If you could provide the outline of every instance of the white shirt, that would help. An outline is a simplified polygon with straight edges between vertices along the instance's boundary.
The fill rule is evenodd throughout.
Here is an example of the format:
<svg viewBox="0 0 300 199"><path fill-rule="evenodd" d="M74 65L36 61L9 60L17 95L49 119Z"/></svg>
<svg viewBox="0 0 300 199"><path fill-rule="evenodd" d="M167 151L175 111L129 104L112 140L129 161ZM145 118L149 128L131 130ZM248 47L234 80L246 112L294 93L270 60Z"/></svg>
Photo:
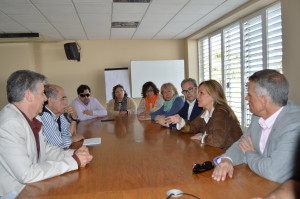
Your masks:
<svg viewBox="0 0 300 199"><path fill-rule="evenodd" d="M190 117L196 101L196 99L192 102L187 101L189 100L185 101L189 104L188 112L188 116L187 119L190 120Z"/></svg>
<svg viewBox="0 0 300 199"><path fill-rule="evenodd" d="M73 100L72 105L75 107L78 117L79 120L83 120L92 119L101 116L107 116L107 111L100 103L96 98L92 97L90 97L90 100L88 104L86 106L78 97ZM89 110L93 111L93 115L88 115L83 113L84 110Z"/></svg>

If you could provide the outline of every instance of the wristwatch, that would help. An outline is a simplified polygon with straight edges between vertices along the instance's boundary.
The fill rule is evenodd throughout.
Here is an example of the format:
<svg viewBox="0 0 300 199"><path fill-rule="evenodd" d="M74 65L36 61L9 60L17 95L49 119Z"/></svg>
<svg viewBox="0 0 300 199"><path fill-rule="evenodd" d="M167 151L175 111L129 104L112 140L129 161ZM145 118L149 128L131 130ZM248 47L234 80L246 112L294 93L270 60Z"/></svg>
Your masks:
<svg viewBox="0 0 300 199"><path fill-rule="evenodd" d="M80 120L78 119L74 119L70 114L70 118L71 120L77 122L78 124Z"/></svg>

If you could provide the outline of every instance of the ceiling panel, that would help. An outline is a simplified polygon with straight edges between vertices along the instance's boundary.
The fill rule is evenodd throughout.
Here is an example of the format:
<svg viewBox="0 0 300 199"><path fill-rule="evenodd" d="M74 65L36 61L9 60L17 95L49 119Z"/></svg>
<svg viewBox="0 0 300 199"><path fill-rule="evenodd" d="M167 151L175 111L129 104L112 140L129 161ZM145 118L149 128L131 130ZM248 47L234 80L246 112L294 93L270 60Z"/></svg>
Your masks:
<svg viewBox="0 0 300 199"><path fill-rule="evenodd" d="M180 39L185 38L234 9L250 0L153 0L149 3L114 3L113 0L0 0L0 32L4 33L37 32L41 34L45 41L60 40L85 40L102 39L106 40L111 39ZM111 22L140 22L137 28L111 28Z"/></svg>
<svg viewBox="0 0 300 199"><path fill-rule="evenodd" d="M113 6L112 22L130 22L137 21L137 22L141 21L149 5L148 3L114 3Z"/></svg>
<svg viewBox="0 0 300 199"><path fill-rule="evenodd" d="M111 31L111 38L109 39L123 39L130 40L133 35L136 29L134 28L112 28Z"/></svg>

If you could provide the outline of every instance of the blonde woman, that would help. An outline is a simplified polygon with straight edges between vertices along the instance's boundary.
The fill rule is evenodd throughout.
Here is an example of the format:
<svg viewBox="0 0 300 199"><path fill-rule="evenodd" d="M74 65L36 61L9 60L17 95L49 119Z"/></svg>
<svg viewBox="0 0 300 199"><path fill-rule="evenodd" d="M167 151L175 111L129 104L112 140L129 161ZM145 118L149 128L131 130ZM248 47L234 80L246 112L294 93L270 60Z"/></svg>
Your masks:
<svg viewBox="0 0 300 199"><path fill-rule="evenodd" d="M162 125L166 126L165 118L172 115L176 114L183 106L184 105L184 101L180 96L179 98L178 92L175 86L171 83L166 83L161 86L161 93L163 97L164 101L165 100L162 107L156 111L147 115L143 115L139 116L140 121L141 120L154 120L158 123Z"/></svg>
<svg viewBox="0 0 300 199"><path fill-rule="evenodd" d="M175 116L170 117L166 119L166 122L176 124L177 129L183 132L192 133L197 133L190 138L193 139L199 140L203 143L219 148L226 149L231 146L234 142L238 140L242 134L242 131L238 120L231 108L228 106L226 98L222 87L217 81L213 80L209 80L201 83L198 88L198 94L197 98L199 107L203 107L203 110L201 114L191 122L181 119Z"/></svg>

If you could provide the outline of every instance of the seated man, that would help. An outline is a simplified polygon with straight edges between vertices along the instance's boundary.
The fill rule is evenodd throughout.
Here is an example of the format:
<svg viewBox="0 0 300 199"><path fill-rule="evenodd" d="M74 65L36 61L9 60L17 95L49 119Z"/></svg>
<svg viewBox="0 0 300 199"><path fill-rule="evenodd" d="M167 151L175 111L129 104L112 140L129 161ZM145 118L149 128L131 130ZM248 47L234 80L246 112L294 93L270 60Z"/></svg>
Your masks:
<svg viewBox="0 0 300 199"><path fill-rule="evenodd" d="M217 165L212 175L213 179L218 181L225 180L227 175L232 178L234 168L232 166L246 163L252 171L261 176L272 181L282 183L292 177L294 166L294 157L296 152L297 142L300 135L300 107L288 102L288 94L289 90L288 82L284 76L275 70L266 69L255 73L249 77L248 92L246 99L249 103L250 111L253 113L250 126L245 134L227 150L225 154L219 157L214 160Z"/></svg>
<svg viewBox="0 0 300 199"><path fill-rule="evenodd" d="M78 117L79 120L85 120L92 119L98 117L102 117L107 116L107 111L100 103L96 98L92 97L90 97L91 93L91 90L89 86L85 85L80 85L77 90L78 98L74 99L72 103L73 106L75 107Z"/></svg>
<svg viewBox="0 0 300 199"><path fill-rule="evenodd" d="M7 98L9 103L0 112L0 185L0 197L14 193L18 194L25 186L28 183L36 182L74 170L80 167L85 167L93 158L89 153L88 149L85 145L76 150L64 150L61 148L47 144L42 133L42 124L38 115L42 111L43 105L46 100L44 93L44 85L47 81L45 76L28 70L21 70L13 73L7 80Z"/></svg>
<svg viewBox="0 0 300 199"><path fill-rule="evenodd" d="M202 108L198 106L197 93L197 84L196 80L191 78L186 78L188 79L184 79L181 83L182 93L185 97L185 101L184 105L181 109L176 115L172 116L166 118L166 123L169 123L171 128L176 128L179 130L181 129L177 128L178 124L170 124L171 123L172 123L174 117L178 118L178 121L180 117L181 118L185 120L192 121L198 116L199 116L203 109Z"/></svg>
<svg viewBox="0 0 300 199"><path fill-rule="evenodd" d="M76 142L82 140L84 136L76 134L77 121L78 121L76 112L72 106L68 106L68 101L63 88L60 87L60 86L48 84L49 85L45 85L45 94L47 98L47 102L43 109L43 112L41 116L42 121L44 129L43 128L43 133L46 138L48 143L52 145L61 147L62 148L67 148L73 143L71 142ZM70 124L64 114L65 113L69 114L70 119Z"/></svg>

